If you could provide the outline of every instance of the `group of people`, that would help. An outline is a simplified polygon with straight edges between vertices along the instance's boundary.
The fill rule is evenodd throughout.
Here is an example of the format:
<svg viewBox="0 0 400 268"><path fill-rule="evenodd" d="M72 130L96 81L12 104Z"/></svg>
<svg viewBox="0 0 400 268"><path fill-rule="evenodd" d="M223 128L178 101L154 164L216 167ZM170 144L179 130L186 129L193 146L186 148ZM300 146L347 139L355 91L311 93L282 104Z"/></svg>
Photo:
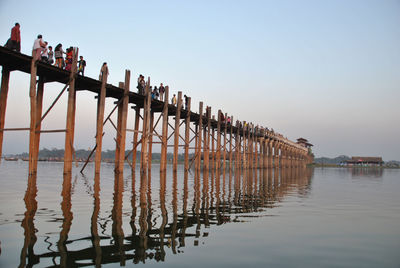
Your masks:
<svg viewBox="0 0 400 268"><path fill-rule="evenodd" d="M157 89L157 86L153 87L149 85L149 89L151 93L151 98L156 100L160 100L163 101L164 99L165 88L162 82L160 85ZM137 83L138 94L144 95L145 93L145 89L147 85L147 84L143 75L141 73L138 78Z"/></svg>
<svg viewBox="0 0 400 268"><path fill-rule="evenodd" d="M40 60L44 62L49 64L53 64L58 67L66 70L71 72L73 61L73 54L74 48L71 46L64 51L61 42L54 48L54 53L52 46L48 46L48 42L42 40L42 35L38 35L37 39L34 41L33 50L35 51L34 56L36 60ZM84 75L86 65L86 61L82 58L84 57L80 55L78 63L78 74ZM55 62L53 61L55 57ZM65 59L64 57L65 54Z"/></svg>
<svg viewBox="0 0 400 268"><path fill-rule="evenodd" d="M35 40L33 46L33 54L34 60L39 60L49 64L53 64L58 67L66 70L71 71L72 67L73 59L73 52L74 48L72 46L66 49L66 51L63 50L62 44L58 44L54 49L54 52L52 46L48 46L48 41L43 41L43 37L40 33ZM12 50L19 52L21 51L21 43L20 28L20 24L17 22L11 30L11 36L7 42L5 46L6 47ZM80 60L78 62L78 74L84 75L85 68L86 66L86 62L83 58L83 56L80 56Z"/></svg>

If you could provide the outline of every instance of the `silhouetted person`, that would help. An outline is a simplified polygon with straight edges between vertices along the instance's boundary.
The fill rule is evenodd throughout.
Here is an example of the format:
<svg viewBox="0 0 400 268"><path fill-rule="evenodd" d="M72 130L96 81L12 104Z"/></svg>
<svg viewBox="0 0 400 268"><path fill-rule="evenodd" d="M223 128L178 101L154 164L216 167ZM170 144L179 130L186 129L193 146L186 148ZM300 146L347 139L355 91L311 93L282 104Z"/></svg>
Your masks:
<svg viewBox="0 0 400 268"><path fill-rule="evenodd" d="M173 96L171 100L171 103L174 105L176 105L177 101L176 96L176 94L173 94Z"/></svg>
<svg viewBox="0 0 400 268"><path fill-rule="evenodd" d="M78 74L82 74L80 75L84 76L84 71L86 66L86 62L83 58L83 56L80 56L80 60L78 62Z"/></svg>
<svg viewBox="0 0 400 268"><path fill-rule="evenodd" d="M99 80L102 81L103 75L108 76L109 74L108 67L106 62L104 62L101 68L99 76Z"/></svg>

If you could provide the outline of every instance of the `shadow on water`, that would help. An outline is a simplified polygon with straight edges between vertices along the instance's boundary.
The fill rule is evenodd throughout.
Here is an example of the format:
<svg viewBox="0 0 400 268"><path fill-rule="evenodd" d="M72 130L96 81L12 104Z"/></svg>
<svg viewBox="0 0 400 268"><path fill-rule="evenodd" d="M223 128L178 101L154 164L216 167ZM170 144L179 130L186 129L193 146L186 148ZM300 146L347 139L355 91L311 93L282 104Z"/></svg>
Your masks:
<svg viewBox="0 0 400 268"><path fill-rule="evenodd" d="M51 242L45 253L35 254L34 247L37 240L34 218L37 210L37 192L36 177L29 177L24 200L26 208L22 225L24 232L24 243L21 251L19 267L34 266L43 259L51 260L52 266L63 267L95 266L100 268L102 264L118 263L122 267L128 262L141 263L148 261L166 261L167 254L180 254L187 245L198 246L200 237L208 238L210 226L247 221L251 218L261 216L279 204L286 196L294 195L306 198L310 191L313 169L297 168L280 169L254 169L201 172L187 173L173 173L172 178L164 173L160 174L158 187L159 193L152 194L151 173L139 176L139 189L135 189L137 176L133 173L129 178L132 186L129 193L124 190L124 178L122 173L115 173L111 214L111 236L105 234L105 224L100 224L100 176L96 175L93 180L93 186L89 185L89 180L83 176L84 183L93 199L90 221L90 236L73 239L68 237L74 217L71 202L73 186L71 175L64 175L61 196L62 223L57 243L53 248ZM131 232L124 233L123 225L124 219L123 206L124 194L130 195L130 203L124 205L129 208L130 214L129 224ZM85 248L73 245L86 240ZM168 182L171 178L171 192L167 192ZM156 194L158 200L153 200ZM99 225L102 230L99 234ZM110 243L102 243L103 240Z"/></svg>

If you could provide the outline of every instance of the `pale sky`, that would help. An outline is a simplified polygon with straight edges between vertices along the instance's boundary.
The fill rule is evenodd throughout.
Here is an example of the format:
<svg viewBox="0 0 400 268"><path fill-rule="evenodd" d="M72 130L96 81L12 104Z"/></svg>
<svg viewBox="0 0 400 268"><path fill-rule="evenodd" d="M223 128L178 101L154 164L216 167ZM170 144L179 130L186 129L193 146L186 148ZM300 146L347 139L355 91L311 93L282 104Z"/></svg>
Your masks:
<svg viewBox="0 0 400 268"><path fill-rule="evenodd" d="M272 1L78 1L32 1L0 0L0 38L3 46L10 35L10 31L16 22L21 23L22 53L30 54L35 37L39 34L54 47L61 42L64 47L77 46L87 62L86 76L97 78L102 63L106 61L110 71L109 82L115 85L124 80L124 69L131 69L131 91L136 90L136 79L140 73L151 78L153 86L163 82L170 86L170 93L180 91L192 97L192 110L197 112L199 100L211 106L214 115L220 109L238 119L272 128L293 140L303 136L313 144L316 156L334 157L340 155L382 156L384 160L400 160L400 0ZM11 78L6 120L6 127L29 127L29 75L13 71ZM87 149L94 146L96 102L92 93L78 92L75 147ZM28 152L28 132L5 133L3 153ZM43 129L65 129L66 94L44 122ZM42 134L41 148L64 148L64 134ZM45 85L45 111L63 86L55 83ZM107 125L103 149L114 149L115 131ZM130 110L127 127L133 128L134 113ZM107 101L106 113L112 109L114 99Z"/></svg>

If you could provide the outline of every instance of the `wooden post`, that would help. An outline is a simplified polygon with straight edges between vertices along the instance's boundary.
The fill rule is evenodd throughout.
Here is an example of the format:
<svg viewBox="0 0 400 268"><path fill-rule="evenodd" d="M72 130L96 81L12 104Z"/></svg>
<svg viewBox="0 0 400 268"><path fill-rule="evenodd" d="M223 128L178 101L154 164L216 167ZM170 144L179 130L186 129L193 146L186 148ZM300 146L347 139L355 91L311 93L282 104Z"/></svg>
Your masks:
<svg viewBox="0 0 400 268"><path fill-rule="evenodd" d="M223 157L223 171L225 174L226 164L226 153L227 137L227 115L225 112L224 129L224 140Z"/></svg>
<svg viewBox="0 0 400 268"><path fill-rule="evenodd" d="M122 101L118 104L117 117L117 121L116 136L115 141L116 141L115 160L115 166L114 171L118 172L119 168L120 158L120 151L121 133L120 135L122 120L123 103ZM124 84L123 82L119 82L119 88L124 88Z"/></svg>
<svg viewBox="0 0 400 268"><path fill-rule="evenodd" d="M198 170L196 171L200 171L201 167L202 149L202 137L201 135L203 127L203 102L200 102L199 105L199 122L198 127L199 125L198 134L198 144L197 142L198 150L198 158L196 159L197 163L196 169Z"/></svg>
<svg viewBox="0 0 400 268"><path fill-rule="evenodd" d="M274 167L277 168L278 168L280 164L279 162L280 158L279 160L280 147L279 142L278 140L275 144L274 155L275 153L274 163Z"/></svg>
<svg viewBox="0 0 400 268"><path fill-rule="evenodd" d="M257 166L261 169L264 169L264 161L263 163L264 155L264 144L265 140L264 138L264 134L263 132L263 136L259 138L259 156L258 160L259 166Z"/></svg>
<svg viewBox="0 0 400 268"><path fill-rule="evenodd" d="M269 139L267 138L264 139L263 148L263 165L264 169L268 168L268 155Z"/></svg>
<svg viewBox="0 0 400 268"><path fill-rule="evenodd" d="M185 151L184 160L184 167L186 173L189 169L189 152L190 134L190 122L191 110L190 112L191 104L191 99L189 96L187 100L187 105L186 110L187 108L187 113L185 121L185 145L184 147Z"/></svg>
<svg viewBox="0 0 400 268"><path fill-rule="evenodd" d="M231 116L230 124L229 128L230 126L229 142L229 170L233 169L232 168L232 156L233 156L232 152L233 146L232 142L233 126L233 116Z"/></svg>
<svg viewBox="0 0 400 268"><path fill-rule="evenodd" d="M102 75L101 76L102 83L101 86L100 91L98 95L97 110L97 115L96 138L96 143L95 166L95 174L100 174L101 160L102 146L103 128L104 114L105 106L106 90L106 86L108 74L108 68L104 65L101 70Z"/></svg>
<svg viewBox="0 0 400 268"><path fill-rule="evenodd" d="M174 140L174 144L173 163L173 172L176 172L177 170L178 158L179 138L180 118L182 106L182 92L178 90L177 108L175 116L175 121Z"/></svg>
<svg viewBox="0 0 400 268"><path fill-rule="evenodd" d="M70 77L69 83L70 83L69 87L68 102L67 110L66 129L65 142L64 165L64 174L70 173L72 170L72 159L73 145L74 137L75 119L76 95L75 88L75 79L77 66L78 48L74 48L73 53L73 59ZM99 134L102 136L102 133ZM103 122L100 123L103 124Z"/></svg>
<svg viewBox="0 0 400 268"><path fill-rule="evenodd" d="M273 168L273 150L275 141L271 138L269 141L268 152L268 166L269 168Z"/></svg>
<svg viewBox="0 0 400 268"><path fill-rule="evenodd" d="M235 169L238 169L240 161L240 142L239 137L240 127L238 119L236 122L235 145Z"/></svg>
<svg viewBox="0 0 400 268"><path fill-rule="evenodd" d="M221 150L221 110L218 110L217 128L217 140L216 163L216 168L218 172L220 169Z"/></svg>
<svg viewBox="0 0 400 268"><path fill-rule="evenodd" d="M136 167L137 156L138 138L139 131L140 115L140 108L136 107L134 108L135 112L135 116L134 129L133 140L132 159L132 165L131 170L132 168L132 173L135 173Z"/></svg>
<svg viewBox="0 0 400 268"><path fill-rule="evenodd" d="M205 135L204 140L204 147L203 145L204 154L203 159L204 157L203 168L203 173L209 172L209 168L210 150L210 141L211 121L211 107L208 106L206 109L207 125L207 126L204 131Z"/></svg>
<svg viewBox="0 0 400 268"><path fill-rule="evenodd" d="M162 129L162 138L161 151L160 168L160 172L166 172L167 158L167 152L168 140L167 142L168 134L168 104L169 92L169 88L167 85L165 88L164 96L165 96L164 100L164 104L162 114L163 114Z"/></svg>
<svg viewBox="0 0 400 268"><path fill-rule="evenodd" d="M211 166L214 173L215 170L215 129L211 127L212 134L211 137ZM216 117L212 116L212 119L215 120L215 118ZM211 113L211 109L210 107L210 111Z"/></svg>
<svg viewBox="0 0 400 268"><path fill-rule="evenodd" d="M198 169L198 163L197 158L199 154L198 149L198 143L199 129L198 124L195 124L195 152L193 161L194 161L196 173Z"/></svg>
<svg viewBox="0 0 400 268"><path fill-rule="evenodd" d="M259 139L257 135L258 135L258 128L255 128L254 139L254 157L255 159L254 164L256 169L257 169L259 168L258 163L259 165L258 158L258 149Z"/></svg>
<svg viewBox="0 0 400 268"><path fill-rule="evenodd" d="M252 123L249 124L248 135L248 168L252 168L253 166L253 132Z"/></svg>
<svg viewBox="0 0 400 268"><path fill-rule="evenodd" d="M242 136L243 144L242 156L243 162L243 169L247 169L247 158L246 151L247 153L246 144L247 136L248 126L246 125L246 121L243 121L243 132Z"/></svg>
<svg viewBox="0 0 400 268"><path fill-rule="evenodd" d="M125 82L123 85L124 91L123 100L118 108L118 114L120 118L118 122L119 126L118 125L118 130L117 137L121 137L118 142L120 143L115 146L120 149L118 150L119 156L115 158L118 159L118 164L115 169L121 173L123 172L125 157L126 134L127 124L127 118L129 102L130 80L130 70L125 70ZM136 158L136 151L133 157Z"/></svg>
<svg viewBox="0 0 400 268"><path fill-rule="evenodd" d="M35 151L33 155L33 159L32 164L33 162L33 168L35 172L37 171L37 167L39 150L40 139L41 121L43 101L44 88L44 84L42 76L41 78L40 76L37 90L36 101L36 122L35 135Z"/></svg>
<svg viewBox="0 0 400 268"><path fill-rule="evenodd" d="M36 50L34 50L32 54L31 70L30 89L29 95L30 97L30 124L29 147L29 175L36 174L36 171L34 165L34 155L36 152L35 144L36 138L35 139L36 129L37 104L36 95L36 84L37 68L37 64L35 60L36 56Z"/></svg>
<svg viewBox="0 0 400 268"><path fill-rule="evenodd" d="M5 125L5 121L6 109L8 95L10 71L3 66L2 71L2 76L0 92L0 163L1 161L2 154L3 136L4 132L3 131Z"/></svg>
<svg viewBox="0 0 400 268"><path fill-rule="evenodd" d="M148 155L148 143L149 127L150 123L151 97L151 93L149 88L150 84L150 78L148 78L148 82L147 82L145 90L144 109L143 122L142 137L141 158L141 169L140 167L142 177L147 177Z"/></svg>
<svg viewBox="0 0 400 268"><path fill-rule="evenodd" d="M148 173L151 174L152 156L152 146L153 142L154 126L154 113L152 110L150 113L150 125L149 142L148 160ZM150 175L149 178L150 180Z"/></svg>

